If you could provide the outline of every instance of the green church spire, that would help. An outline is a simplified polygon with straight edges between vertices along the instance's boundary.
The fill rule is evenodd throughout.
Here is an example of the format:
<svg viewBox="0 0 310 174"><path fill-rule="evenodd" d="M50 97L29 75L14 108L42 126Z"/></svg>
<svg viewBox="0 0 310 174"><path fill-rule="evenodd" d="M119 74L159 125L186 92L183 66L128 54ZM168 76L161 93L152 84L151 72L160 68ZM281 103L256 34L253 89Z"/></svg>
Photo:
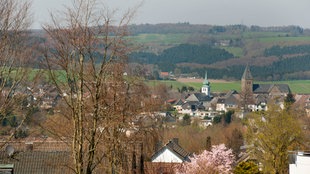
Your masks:
<svg viewBox="0 0 310 174"><path fill-rule="evenodd" d="M204 82L203 80L203 85L209 85L210 83L208 80L207 75L207 71L205 74Z"/></svg>

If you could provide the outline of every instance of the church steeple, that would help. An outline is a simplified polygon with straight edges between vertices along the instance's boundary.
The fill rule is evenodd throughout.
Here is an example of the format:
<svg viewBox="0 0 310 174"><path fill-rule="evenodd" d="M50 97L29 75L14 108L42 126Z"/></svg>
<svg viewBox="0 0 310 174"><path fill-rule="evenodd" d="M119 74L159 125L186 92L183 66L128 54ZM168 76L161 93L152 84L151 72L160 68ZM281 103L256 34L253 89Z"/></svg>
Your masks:
<svg viewBox="0 0 310 174"><path fill-rule="evenodd" d="M201 92L207 94L205 95L210 96L210 82L208 80L207 73L206 71L205 76L201 90Z"/></svg>
<svg viewBox="0 0 310 174"><path fill-rule="evenodd" d="M203 85L209 85L210 83L208 80L207 75L207 71L205 74L204 82L203 80Z"/></svg>
<svg viewBox="0 0 310 174"><path fill-rule="evenodd" d="M244 71L243 75L241 79L241 89L243 93L248 93L252 94L253 92L253 79L249 66L247 65Z"/></svg>
<svg viewBox="0 0 310 174"><path fill-rule="evenodd" d="M247 65L243 74L242 79L247 80L253 80L253 77L252 77L250 69L248 65Z"/></svg>

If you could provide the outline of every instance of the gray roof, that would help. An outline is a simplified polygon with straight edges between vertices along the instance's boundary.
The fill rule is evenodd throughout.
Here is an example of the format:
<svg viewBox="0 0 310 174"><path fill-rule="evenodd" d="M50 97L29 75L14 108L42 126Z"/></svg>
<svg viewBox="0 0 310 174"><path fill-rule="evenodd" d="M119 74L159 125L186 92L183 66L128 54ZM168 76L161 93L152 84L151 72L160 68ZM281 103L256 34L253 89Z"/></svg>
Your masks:
<svg viewBox="0 0 310 174"><path fill-rule="evenodd" d="M184 101L180 99L178 100L173 104L176 105L183 105L184 103Z"/></svg>
<svg viewBox="0 0 310 174"><path fill-rule="evenodd" d="M225 104L228 105L238 105L239 103L238 99L233 95L228 96L230 97L225 98Z"/></svg>
<svg viewBox="0 0 310 174"><path fill-rule="evenodd" d="M177 156L184 162L186 162L184 161L190 162L189 155L190 157L190 153L189 153L185 150L176 142L172 140L170 140L166 145L161 148L156 152L155 153L151 158L152 161L156 158L163 152L164 152L164 150L168 149Z"/></svg>
<svg viewBox="0 0 310 174"><path fill-rule="evenodd" d="M282 93L286 93L286 94L290 93L290 89L288 85L286 84L254 84L253 87L253 92L256 93L270 93L273 88L277 88Z"/></svg>
<svg viewBox="0 0 310 174"><path fill-rule="evenodd" d="M268 103L269 97L269 95L267 94L260 94L256 96L255 97L255 103L258 104L264 103Z"/></svg>
<svg viewBox="0 0 310 174"><path fill-rule="evenodd" d="M14 174L53 174L70 173L74 173L65 165L70 161L70 154L71 153L62 151L56 152L29 151L21 152L15 152L15 153L12 157L8 157L8 156L4 151L0 151L0 164L13 164L14 166Z"/></svg>
<svg viewBox="0 0 310 174"><path fill-rule="evenodd" d="M218 103L225 104L225 98L219 98L217 102Z"/></svg>
<svg viewBox="0 0 310 174"><path fill-rule="evenodd" d="M197 100L201 102L204 101L211 101L212 99L213 98L209 96L204 93L194 93L191 95L194 95L197 99ZM190 95L188 98L191 97Z"/></svg>
<svg viewBox="0 0 310 174"><path fill-rule="evenodd" d="M182 108L187 109L195 109L193 110L200 109L204 109L204 107L201 102L195 101L189 101L185 103L182 105Z"/></svg>

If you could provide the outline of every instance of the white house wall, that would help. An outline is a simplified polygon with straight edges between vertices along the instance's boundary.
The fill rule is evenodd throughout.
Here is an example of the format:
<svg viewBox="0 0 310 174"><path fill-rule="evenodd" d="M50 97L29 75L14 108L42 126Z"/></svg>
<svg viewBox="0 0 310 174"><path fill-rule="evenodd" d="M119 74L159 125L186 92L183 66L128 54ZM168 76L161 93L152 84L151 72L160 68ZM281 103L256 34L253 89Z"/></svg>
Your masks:
<svg viewBox="0 0 310 174"><path fill-rule="evenodd" d="M304 156L298 155L296 156L296 160L295 164L290 164L289 167L289 174L309 174L310 172L310 156Z"/></svg>
<svg viewBox="0 0 310 174"><path fill-rule="evenodd" d="M169 163L182 163L183 161L177 156L168 149L165 149L159 156L152 161L153 162Z"/></svg>

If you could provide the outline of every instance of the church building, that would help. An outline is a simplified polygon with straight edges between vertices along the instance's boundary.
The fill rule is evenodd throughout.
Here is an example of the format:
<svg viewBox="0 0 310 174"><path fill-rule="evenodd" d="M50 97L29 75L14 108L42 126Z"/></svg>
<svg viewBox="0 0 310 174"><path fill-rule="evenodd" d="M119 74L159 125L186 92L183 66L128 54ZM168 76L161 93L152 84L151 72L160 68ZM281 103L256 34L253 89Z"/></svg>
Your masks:
<svg viewBox="0 0 310 174"><path fill-rule="evenodd" d="M254 84L253 81L253 77L250 70L249 66L246 66L245 70L241 79L241 99L244 106L247 107L253 111L262 110L268 109L266 108L265 108L268 102L273 101L277 104L282 108L284 107L284 101L286 97L291 91L288 85L286 84Z"/></svg>
<svg viewBox="0 0 310 174"><path fill-rule="evenodd" d="M209 97L210 97L210 82L209 82L207 77L207 73L206 71L205 76L201 90L201 92L205 94Z"/></svg>

